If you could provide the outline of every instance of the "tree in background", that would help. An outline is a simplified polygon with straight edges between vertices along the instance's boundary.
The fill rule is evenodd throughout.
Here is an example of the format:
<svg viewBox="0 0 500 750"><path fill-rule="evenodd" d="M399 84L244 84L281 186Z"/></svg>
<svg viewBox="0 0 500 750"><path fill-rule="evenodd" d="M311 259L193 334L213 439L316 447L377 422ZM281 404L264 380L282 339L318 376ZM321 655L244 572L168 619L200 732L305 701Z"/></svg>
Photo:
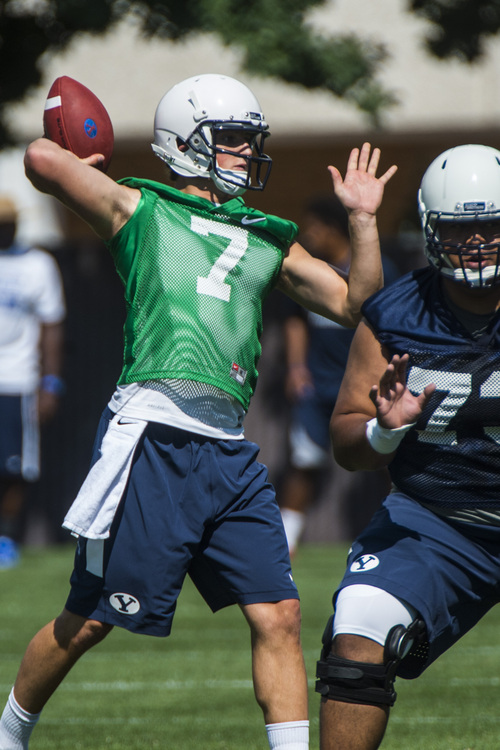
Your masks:
<svg viewBox="0 0 500 750"><path fill-rule="evenodd" d="M326 4L325 0L174 0L36 0L0 0L0 148L16 140L6 121L6 110L10 104L23 100L30 90L41 83L44 55L57 53L66 48L77 34L86 33L105 35L127 14L132 13L138 18L140 33L175 42L195 33L214 33L224 45L239 48L242 52L242 67L248 73L271 77L307 88L328 91L361 109L374 123L378 123L382 112L396 102L394 95L382 87L375 77L387 56L386 47L351 35L324 36L315 32L307 22L307 11ZM433 23L435 30L427 41L430 52L440 58L454 56L470 62L480 58L484 39L489 35L497 33L500 27L500 0L409 0L408 11L417 13Z"/></svg>
<svg viewBox="0 0 500 750"><path fill-rule="evenodd" d="M480 59L484 51L484 44L487 38L498 34L500 27L500 0L411 0L410 9L433 24L433 28L426 40L426 45L430 53L440 59L455 57L462 61L471 63Z"/></svg>

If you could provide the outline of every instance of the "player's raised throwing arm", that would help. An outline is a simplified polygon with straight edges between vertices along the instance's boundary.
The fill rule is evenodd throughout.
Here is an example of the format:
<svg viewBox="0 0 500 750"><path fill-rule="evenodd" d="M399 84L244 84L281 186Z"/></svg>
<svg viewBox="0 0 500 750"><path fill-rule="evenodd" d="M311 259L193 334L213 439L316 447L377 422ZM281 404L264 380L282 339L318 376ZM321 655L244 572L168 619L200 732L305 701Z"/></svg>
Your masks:
<svg viewBox="0 0 500 750"><path fill-rule="evenodd" d="M129 218L136 208L140 195L139 191L118 184L97 168L103 157L96 154L81 160L76 155L45 138L39 138L28 146L24 159L26 174L34 186L42 192L52 195L87 222L101 238L110 239Z"/></svg>
<svg viewBox="0 0 500 750"><path fill-rule="evenodd" d="M381 203L385 186L398 169L393 165L380 177L376 176L380 158L380 149L374 149L372 153L370 144L365 143L361 149L353 149L349 158L346 173L343 179L337 167L329 166L335 192L348 212L351 241L352 258L348 284L331 268L321 260L313 258L297 242L292 245L284 262L279 283L279 288L304 306L348 326L355 326L361 318L361 306L364 300L382 286L383 281L376 213Z"/></svg>

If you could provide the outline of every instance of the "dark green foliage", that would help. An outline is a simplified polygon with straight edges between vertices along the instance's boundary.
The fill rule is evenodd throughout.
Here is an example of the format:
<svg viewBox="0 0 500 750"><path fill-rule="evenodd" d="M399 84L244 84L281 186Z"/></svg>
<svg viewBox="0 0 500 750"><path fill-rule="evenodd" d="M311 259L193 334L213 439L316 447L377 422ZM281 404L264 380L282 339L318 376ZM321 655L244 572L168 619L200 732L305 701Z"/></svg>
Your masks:
<svg viewBox="0 0 500 750"><path fill-rule="evenodd" d="M484 43L487 38L498 33L500 26L500 0L412 0L411 9L433 23L435 28L427 40L427 45L431 53L439 58L447 58L454 57L469 62L477 61L482 55L484 51Z"/></svg>
<svg viewBox="0 0 500 750"><path fill-rule="evenodd" d="M196 33L215 34L223 44L242 51L242 68L253 74L271 77L306 88L327 91L350 102L368 115L372 123L378 123L381 113L396 102L394 96L377 82L376 76L387 55L384 46L350 35L327 36L313 30L307 21L307 12L325 5L325 0L162 0L48 0L24 4L18 0L0 0L0 147L15 140L15 133L8 132L5 115L7 105L22 100L41 80L43 55L61 51L81 32L104 35L127 13L133 13L139 23L140 33L174 43ZM497 33L500 27L500 0L410 0L409 9L435 23L436 31L427 42L430 51L439 57L457 56L468 61L476 60L481 53L483 40L489 35Z"/></svg>
<svg viewBox="0 0 500 750"><path fill-rule="evenodd" d="M317 34L305 23L305 14L315 6L321 6L325 0L244 0L141 0L54 0L22 7L17 0L6 0L0 7L0 146L15 139L15 134L6 132L4 111L7 104L23 99L29 91L40 83L42 68L41 55L65 49L77 33L105 34L126 13L133 13L139 23L140 33L161 38L171 43L196 33L214 33L223 44L241 49L244 68L250 73L272 77L310 89L322 89L349 100L376 121L382 109L394 101L375 81L375 75L386 54L382 46L367 43L351 36L328 37Z"/></svg>

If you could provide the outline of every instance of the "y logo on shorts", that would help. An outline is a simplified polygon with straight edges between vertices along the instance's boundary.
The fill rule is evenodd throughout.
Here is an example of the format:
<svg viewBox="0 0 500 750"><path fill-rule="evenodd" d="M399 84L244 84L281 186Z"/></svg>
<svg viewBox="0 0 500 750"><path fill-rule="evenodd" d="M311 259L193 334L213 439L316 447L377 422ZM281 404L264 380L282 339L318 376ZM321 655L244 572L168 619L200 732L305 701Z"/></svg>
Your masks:
<svg viewBox="0 0 500 750"><path fill-rule="evenodd" d="M378 566L380 561L375 555L365 554L358 558L351 564L350 569L351 572L362 572L373 569Z"/></svg>
<svg viewBox="0 0 500 750"><path fill-rule="evenodd" d="M121 614L130 615L136 614L140 609L140 603L136 598L129 594L117 592L111 595L109 599L111 606Z"/></svg>

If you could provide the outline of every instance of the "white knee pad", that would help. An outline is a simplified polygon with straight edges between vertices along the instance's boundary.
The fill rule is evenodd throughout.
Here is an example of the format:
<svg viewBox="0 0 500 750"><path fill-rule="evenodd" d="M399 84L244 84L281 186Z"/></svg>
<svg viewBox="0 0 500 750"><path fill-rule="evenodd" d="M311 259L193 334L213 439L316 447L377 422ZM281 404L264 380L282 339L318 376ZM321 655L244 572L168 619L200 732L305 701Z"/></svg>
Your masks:
<svg viewBox="0 0 500 750"><path fill-rule="evenodd" d="M333 624L333 637L339 634L351 634L363 636L385 646L388 634L395 625L402 625L407 627L417 618L417 612L412 606L381 589L366 584L355 584L343 588L338 594L335 606L335 614Z"/></svg>

